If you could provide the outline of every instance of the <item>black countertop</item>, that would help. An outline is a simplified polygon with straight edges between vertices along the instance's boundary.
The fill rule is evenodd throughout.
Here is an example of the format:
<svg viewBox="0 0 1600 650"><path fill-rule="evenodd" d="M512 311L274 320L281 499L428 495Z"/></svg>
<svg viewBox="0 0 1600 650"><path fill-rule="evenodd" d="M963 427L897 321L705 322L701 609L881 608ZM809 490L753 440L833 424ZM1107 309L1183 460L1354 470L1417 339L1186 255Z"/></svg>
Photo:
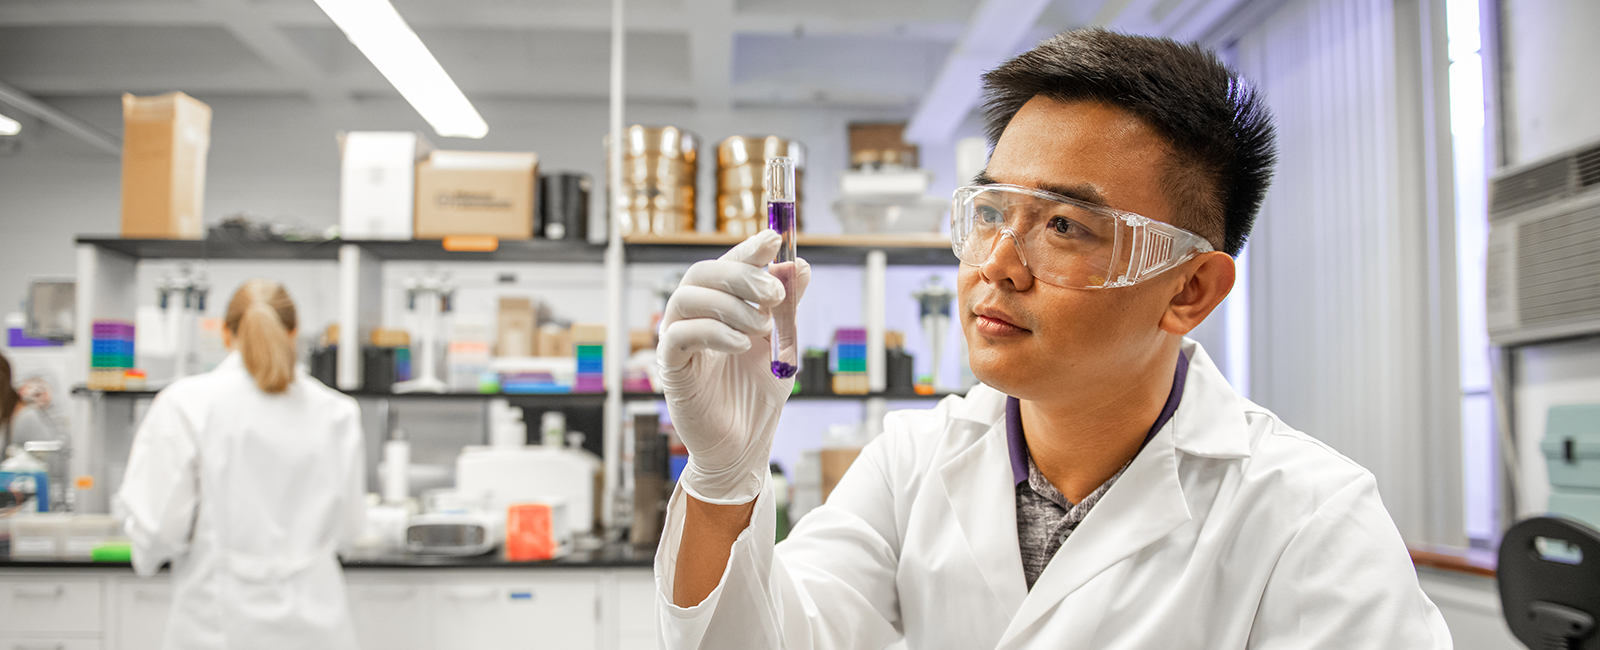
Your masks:
<svg viewBox="0 0 1600 650"><path fill-rule="evenodd" d="M652 568L654 559L655 548L639 548L624 543L610 544L591 550L580 550L552 560L515 562L507 560L501 551L475 556L422 555L406 553L360 554L341 558L342 566L348 570L383 569L585 569L608 568ZM131 571L131 564L127 562L97 562L79 559L14 557L0 556L0 570L19 569L95 569Z"/></svg>

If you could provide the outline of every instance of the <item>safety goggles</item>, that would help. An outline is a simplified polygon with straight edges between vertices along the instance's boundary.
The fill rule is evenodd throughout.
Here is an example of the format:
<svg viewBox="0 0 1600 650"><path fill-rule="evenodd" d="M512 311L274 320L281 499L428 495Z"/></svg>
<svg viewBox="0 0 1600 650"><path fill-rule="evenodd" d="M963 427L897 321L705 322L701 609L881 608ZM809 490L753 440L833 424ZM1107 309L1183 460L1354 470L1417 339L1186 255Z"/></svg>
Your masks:
<svg viewBox="0 0 1600 650"><path fill-rule="evenodd" d="M1022 263L1036 279L1061 287L1094 289L1130 286L1149 279L1200 254L1215 250L1206 239L1192 232L1133 213L1125 212L1032 188L1001 184L958 187L952 202L951 231L952 247L960 262L978 267L988 260L1002 240L1009 239Z"/></svg>

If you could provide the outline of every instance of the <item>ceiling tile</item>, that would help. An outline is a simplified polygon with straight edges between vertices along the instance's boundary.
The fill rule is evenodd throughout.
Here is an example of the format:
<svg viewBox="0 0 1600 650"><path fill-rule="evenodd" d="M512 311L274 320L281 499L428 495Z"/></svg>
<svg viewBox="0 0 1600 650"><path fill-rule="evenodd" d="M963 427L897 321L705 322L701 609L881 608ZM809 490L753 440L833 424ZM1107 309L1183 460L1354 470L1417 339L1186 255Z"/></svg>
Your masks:
<svg viewBox="0 0 1600 650"><path fill-rule="evenodd" d="M604 97L609 87L610 34L596 31L538 31L507 29L427 28L416 31L443 68L469 96L559 96ZM646 96L689 94L689 40L684 34L636 33L628 36L626 77L631 93L638 92ZM335 27L285 29L285 33L337 82L361 92L388 92L388 84L367 60Z"/></svg>
<svg viewBox="0 0 1600 650"><path fill-rule="evenodd" d="M198 80L209 90L222 83L240 90L283 86L282 76L221 27L128 25L124 26L78 25L68 26L0 27L0 78L27 90L58 93L115 92L146 89L141 86L170 83L174 89L186 89L188 79Z"/></svg>
<svg viewBox="0 0 1600 650"><path fill-rule="evenodd" d="M940 71L951 47L948 43L873 37L841 36L808 36L797 38L790 36L740 35L735 40L733 63L733 84L754 86L789 86L809 92L822 91L918 96L924 93Z"/></svg>
<svg viewBox="0 0 1600 650"><path fill-rule="evenodd" d="M736 11L743 13L760 14L780 14L811 17L824 17L844 19L942 21L964 22L970 19L980 0L810 0L798 3L791 0L736 0Z"/></svg>

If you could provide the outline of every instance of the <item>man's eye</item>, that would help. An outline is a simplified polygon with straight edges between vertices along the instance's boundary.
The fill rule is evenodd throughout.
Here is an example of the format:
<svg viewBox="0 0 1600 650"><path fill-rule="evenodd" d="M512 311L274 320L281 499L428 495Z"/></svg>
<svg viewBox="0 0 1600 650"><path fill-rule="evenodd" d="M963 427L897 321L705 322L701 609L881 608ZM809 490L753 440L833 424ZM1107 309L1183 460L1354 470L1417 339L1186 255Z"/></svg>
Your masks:
<svg viewBox="0 0 1600 650"><path fill-rule="evenodd" d="M991 206L978 206L977 211L977 216L980 221L987 224L999 224L1004 222L1004 214L998 209Z"/></svg>
<svg viewBox="0 0 1600 650"><path fill-rule="evenodd" d="M1057 234L1071 236L1082 236L1090 234L1082 225L1074 221L1061 217L1053 217L1049 224L1049 228Z"/></svg>

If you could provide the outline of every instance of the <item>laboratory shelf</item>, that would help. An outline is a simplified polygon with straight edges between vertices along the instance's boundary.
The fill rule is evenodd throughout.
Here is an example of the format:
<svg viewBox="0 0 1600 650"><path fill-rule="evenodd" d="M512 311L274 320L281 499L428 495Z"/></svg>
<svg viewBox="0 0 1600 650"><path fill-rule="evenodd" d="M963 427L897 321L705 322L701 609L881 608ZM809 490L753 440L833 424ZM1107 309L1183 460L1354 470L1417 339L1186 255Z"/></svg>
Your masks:
<svg viewBox="0 0 1600 650"><path fill-rule="evenodd" d="M840 395L836 394L796 394L789 396L788 401L861 401L869 399L882 399L896 401L924 400L935 401L950 395L960 395L960 393L941 393L930 395L891 393L871 393L865 394ZM665 396L655 393L625 393L624 399L628 401L642 401L663 400Z"/></svg>
<svg viewBox="0 0 1600 650"><path fill-rule="evenodd" d="M448 251L440 240L342 240L346 244L355 244L384 261L485 262L603 263L606 246L602 244L592 244L586 241L537 239L533 240L500 240L495 251Z"/></svg>
<svg viewBox="0 0 1600 650"><path fill-rule="evenodd" d="M814 265L863 265L870 251L883 251L889 265L955 265L957 261L952 251L948 236L934 233L886 235L870 234L802 234L797 241L798 255ZM625 239L626 260L630 263L687 263L720 257L730 247L742 241L742 237L718 234L686 234L666 236L632 236Z"/></svg>
<svg viewBox="0 0 1600 650"><path fill-rule="evenodd" d="M514 404L535 404L540 406L556 408L603 408L606 395L602 393L399 393L364 391L341 391L348 395L360 399L386 399L399 401L410 400L426 401L506 399Z"/></svg>
<svg viewBox="0 0 1600 650"><path fill-rule="evenodd" d="M73 388L72 393L75 395L98 397L130 399L151 398L155 396L158 392L157 390L135 390L115 391L93 390L81 385Z"/></svg>
<svg viewBox="0 0 1600 650"><path fill-rule="evenodd" d="M308 241L238 241L207 239L199 240L131 239L109 236L79 236L76 241L81 245L91 245L136 259L264 260L313 261L338 261L340 240Z"/></svg>
<svg viewBox="0 0 1600 650"><path fill-rule="evenodd" d="M558 393L552 394L522 393L397 393L367 391L340 391L347 395L360 399L418 400L423 401L505 399L515 404L533 404L555 408L602 408L606 397L604 393ZM897 401L925 400L935 401L950 395L958 395L962 393L939 393L931 395L892 393L871 393L852 395L838 395L796 394L789 397L789 401L859 401L869 399L881 399ZM99 397L129 399L153 398L159 391L151 390L127 391L100 391L78 386L73 389L73 394ZM624 400L632 402L655 401L665 399L660 393L624 393Z"/></svg>
<svg viewBox="0 0 1600 650"><path fill-rule="evenodd" d="M136 259L337 261L342 245L353 244L384 261L603 263L606 246L585 241L541 240L502 240L495 251L451 251L439 240L371 240L261 241L130 239L106 236L87 236L76 238L79 244L91 245ZM801 234L798 244L800 256L817 265L862 265L869 251L883 251L889 265L956 265L947 236L936 234L872 235ZM743 238L717 234L691 234L670 236L632 236L625 241L625 255L628 263L689 263L718 257Z"/></svg>
<svg viewBox="0 0 1600 650"><path fill-rule="evenodd" d="M415 400L420 401L505 399L515 404L531 404L553 408L602 408L605 400L604 393L559 393L555 394L515 393L399 393L368 391L340 391L347 395L360 399L387 399L399 401ZM109 391L91 390L84 386L78 386L73 389L73 394L116 399L146 399L154 397L159 391L153 390L121 391Z"/></svg>

